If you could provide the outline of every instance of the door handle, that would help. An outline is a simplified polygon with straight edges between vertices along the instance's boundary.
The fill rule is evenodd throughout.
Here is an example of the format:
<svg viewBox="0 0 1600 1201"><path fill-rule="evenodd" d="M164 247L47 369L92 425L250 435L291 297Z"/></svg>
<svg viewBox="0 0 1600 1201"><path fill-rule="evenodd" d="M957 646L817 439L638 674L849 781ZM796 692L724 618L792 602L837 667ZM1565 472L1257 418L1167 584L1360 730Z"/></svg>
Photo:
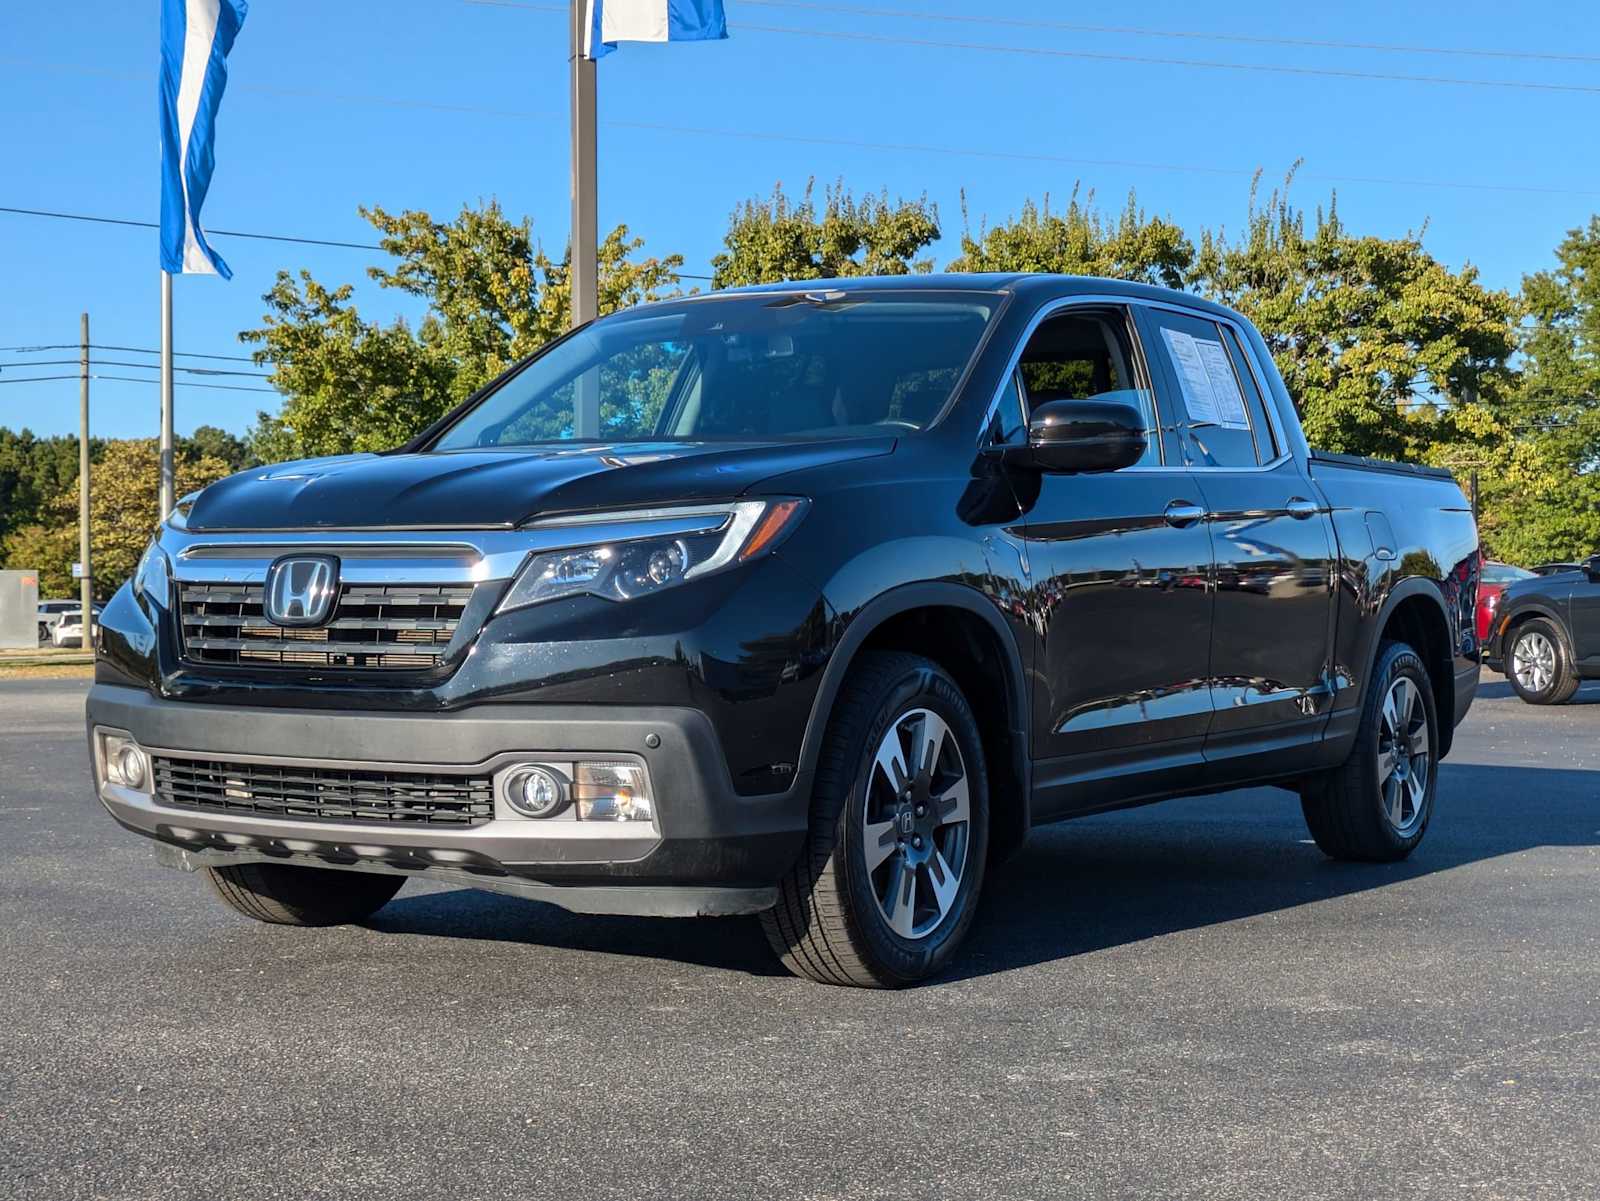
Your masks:
<svg viewBox="0 0 1600 1201"><path fill-rule="evenodd" d="M1285 506L1288 514L1295 519L1305 520L1316 515L1321 510L1317 502L1299 497L1292 497Z"/></svg>
<svg viewBox="0 0 1600 1201"><path fill-rule="evenodd" d="M1206 514L1204 507L1185 500L1174 500L1167 505L1164 511L1164 519L1170 526L1181 527L1191 525L1203 519Z"/></svg>

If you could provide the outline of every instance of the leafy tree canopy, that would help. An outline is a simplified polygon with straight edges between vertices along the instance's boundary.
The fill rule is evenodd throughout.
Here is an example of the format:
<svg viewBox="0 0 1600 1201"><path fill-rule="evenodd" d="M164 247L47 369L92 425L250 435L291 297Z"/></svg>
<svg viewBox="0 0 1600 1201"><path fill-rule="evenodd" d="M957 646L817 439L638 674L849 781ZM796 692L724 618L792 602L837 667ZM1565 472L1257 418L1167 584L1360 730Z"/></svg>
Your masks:
<svg viewBox="0 0 1600 1201"><path fill-rule="evenodd" d="M1173 288L1184 288L1194 259L1194 246L1182 229L1164 219L1145 216L1131 191L1123 209L1113 219L1096 210L1092 193L1081 203L1075 188L1064 212L1052 212L1048 195L1041 206L1027 201L1016 219L990 227L983 224L975 235L968 224L962 235L961 255L949 265L951 271L1017 271L1077 274L1137 281Z"/></svg>
<svg viewBox="0 0 1600 1201"><path fill-rule="evenodd" d="M381 244L397 265L368 269L374 282L426 300L427 313L415 328L402 318L387 325L363 319L352 302L351 284L328 288L306 272L281 272L265 297L268 307L263 326L240 335L259 346L258 361L274 366L273 382L286 396L279 414L261 414L251 437L252 450L264 461L383 449L398 445L515 362L567 330L570 310L569 260L554 261L532 241L529 221L512 222L493 200L477 208L464 207L454 220L442 223L421 210L391 214L379 207L361 212L381 233ZM619 225L600 246L600 311L608 312L659 296L673 287L682 256L637 259L644 243Z"/></svg>
<svg viewBox="0 0 1600 1201"><path fill-rule="evenodd" d="M109 441L92 469L90 515L92 565L95 597L104 601L130 576L156 529L159 491L159 446L155 439ZM39 571L40 596L59 597L76 596L76 583L71 576L71 563L78 558L78 491L75 478L55 491L39 512L40 520L14 530L3 542L5 566ZM181 496L232 473L236 466L220 458L197 452L191 444L178 446L175 461L177 495Z"/></svg>
<svg viewBox="0 0 1600 1201"><path fill-rule="evenodd" d="M731 213L724 251L713 257L713 288L808 279L930 271L932 259L916 257L941 236L937 208L924 197L890 203L886 192L856 200L841 184L827 190L820 209L814 199L814 181L809 181L799 202L790 200L779 185L767 200L749 200Z"/></svg>

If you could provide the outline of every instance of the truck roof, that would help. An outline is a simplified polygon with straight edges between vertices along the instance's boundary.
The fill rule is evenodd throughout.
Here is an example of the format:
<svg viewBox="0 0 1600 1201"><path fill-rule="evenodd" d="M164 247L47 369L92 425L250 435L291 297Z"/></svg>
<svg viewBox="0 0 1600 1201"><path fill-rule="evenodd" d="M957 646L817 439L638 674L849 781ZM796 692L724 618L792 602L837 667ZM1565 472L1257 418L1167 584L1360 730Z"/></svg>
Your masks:
<svg viewBox="0 0 1600 1201"><path fill-rule="evenodd" d="M799 280L739 286L702 294L708 296L752 293L836 290L845 292L867 290L907 291L936 290L1008 292L1043 300L1063 296L1090 294L1175 303L1237 318L1236 312L1196 294L1148 284L1109 278L1037 272L990 272L986 273L942 273L858 276Z"/></svg>

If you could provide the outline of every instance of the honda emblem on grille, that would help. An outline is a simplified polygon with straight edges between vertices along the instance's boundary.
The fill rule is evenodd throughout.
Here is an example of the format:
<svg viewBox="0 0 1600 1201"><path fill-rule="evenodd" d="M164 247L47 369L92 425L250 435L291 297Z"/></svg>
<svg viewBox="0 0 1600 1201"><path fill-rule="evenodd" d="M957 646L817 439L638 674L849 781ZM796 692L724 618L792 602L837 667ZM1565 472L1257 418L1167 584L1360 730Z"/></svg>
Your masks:
<svg viewBox="0 0 1600 1201"><path fill-rule="evenodd" d="M312 627L325 625L332 615L338 593L339 560L331 556L283 556L272 563L266 573L263 601L264 615L269 622L280 627Z"/></svg>

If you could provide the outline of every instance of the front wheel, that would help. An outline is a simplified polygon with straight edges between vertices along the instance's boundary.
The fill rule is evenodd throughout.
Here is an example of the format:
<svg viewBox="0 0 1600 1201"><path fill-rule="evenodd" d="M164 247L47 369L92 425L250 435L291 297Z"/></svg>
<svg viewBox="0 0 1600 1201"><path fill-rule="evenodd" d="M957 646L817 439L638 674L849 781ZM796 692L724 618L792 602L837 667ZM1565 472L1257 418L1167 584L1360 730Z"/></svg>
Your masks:
<svg viewBox="0 0 1600 1201"><path fill-rule="evenodd" d="M987 849L988 805L985 768L977 723L959 687L935 662L911 654L873 652L851 671L833 710L819 764L806 851L780 885L779 904L761 917L768 940L791 972L818 982L866 987L900 987L928 977L946 964L970 926L981 886Z"/></svg>
<svg viewBox="0 0 1600 1201"><path fill-rule="evenodd" d="M1507 674L1514 690L1524 702L1536 705L1564 704L1577 691L1579 680L1566 649L1564 639L1554 623L1544 618L1534 618L1516 627L1507 656Z"/></svg>
<svg viewBox="0 0 1600 1201"><path fill-rule="evenodd" d="M360 922L390 901L405 883L404 876L286 864L258 862L206 869L208 878L221 899L240 914L265 923L302 926L327 926Z"/></svg>
<svg viewBox="0 0 1600 1201"><path fill-rule="evenodd" d="M1334 859L1379 862L1403 860L1422 841L1434 809L1440 741L1438 718L1431 682L1424 662L1408 644L1393 642L1383 644L1375 663L1354 747L1344 764L1301 786L1302 811L1314 840L1323 852Z"/></svg>

